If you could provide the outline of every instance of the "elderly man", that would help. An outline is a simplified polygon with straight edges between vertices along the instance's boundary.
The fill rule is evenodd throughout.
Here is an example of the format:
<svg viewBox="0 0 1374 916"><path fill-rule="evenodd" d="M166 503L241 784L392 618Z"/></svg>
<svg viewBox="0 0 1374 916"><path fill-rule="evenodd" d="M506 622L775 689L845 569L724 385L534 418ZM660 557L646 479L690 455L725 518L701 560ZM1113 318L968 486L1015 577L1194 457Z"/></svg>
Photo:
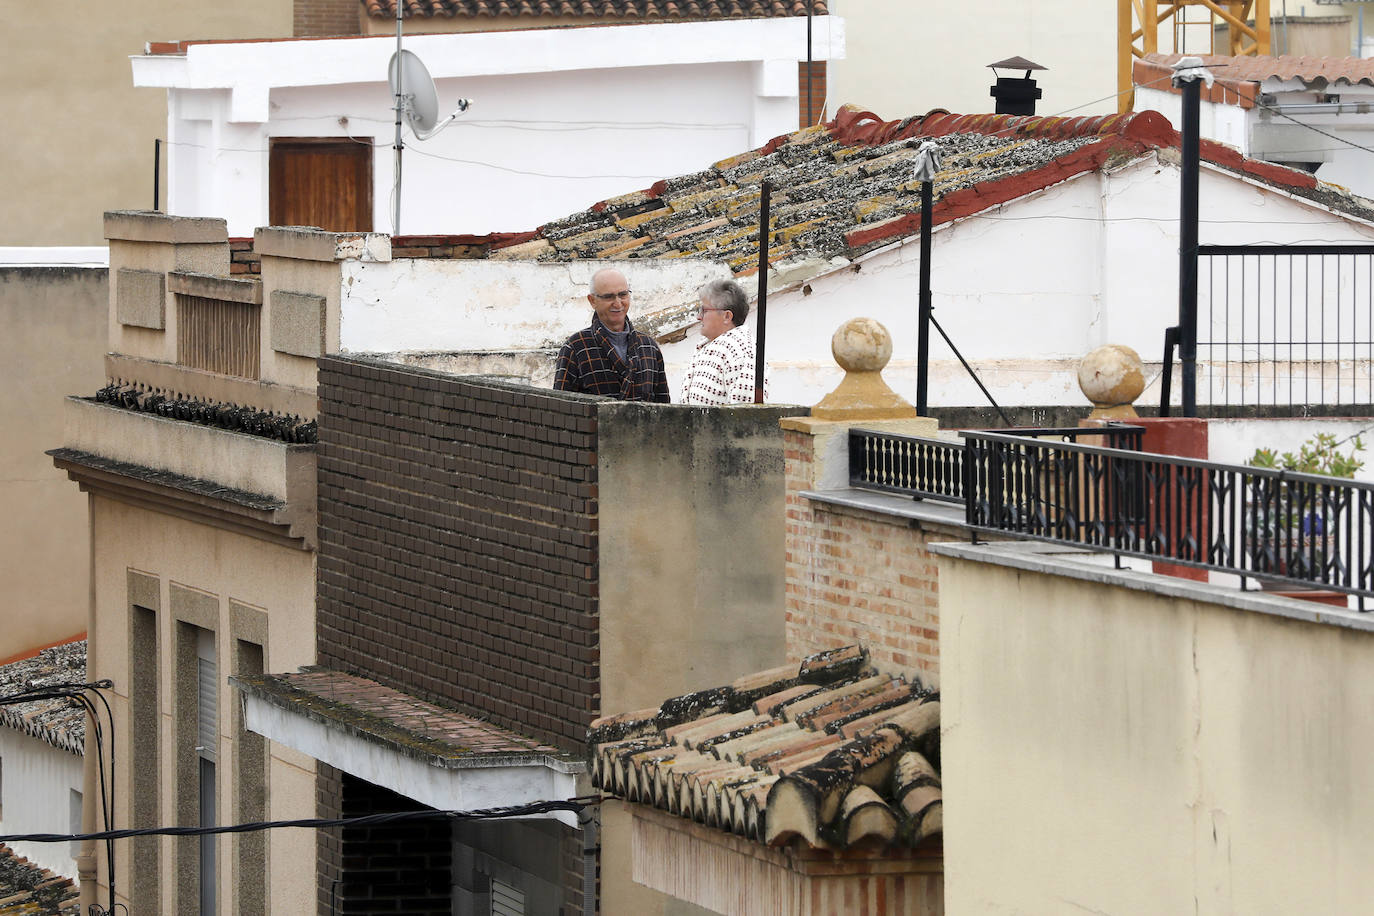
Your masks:
<svg viewBox="0 0 1374 916"><path fill-rule="evenodd" d="M667 403L670 399L662 354L656 342L646 334L635 331L628 317L631 294L625 276L613 268L603 268L593 273L587 298L594 311L591 325L569 337L557 356L554 389L608 396L621 399Z"/></svg>
<svg viewBox="0 0 1374 916"><path fill-rule="evenodd" d="M753 403L754 397L756 347L753 333L743 325L749 310L747 295L739 284L731 280L714 280L700 289L698 313L703 340L698 346L685 375L683 402L688 404L715 405L734 403ZM766 399L767 377L765 372L764 386Z"/></svg>

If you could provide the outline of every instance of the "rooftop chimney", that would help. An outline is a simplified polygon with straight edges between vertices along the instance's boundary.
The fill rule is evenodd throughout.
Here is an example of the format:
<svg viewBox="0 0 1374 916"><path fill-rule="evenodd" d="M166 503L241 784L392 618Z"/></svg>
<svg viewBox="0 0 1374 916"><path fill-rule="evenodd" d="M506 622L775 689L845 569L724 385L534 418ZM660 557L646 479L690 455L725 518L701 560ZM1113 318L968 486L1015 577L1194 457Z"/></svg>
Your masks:
<svg viewBox="0 0 1374 916"><path fill-rule="evenodd" d="M995 114L1035 115L1035 102L1042 97L1042 91L1030 77L1030 72L1034 70L1044 70L1048 68L1018 56L987 65L996 73L997 69L1025 70L1025 75L1021 78L998 76L995 84L990 90L990 95L996 99Z"/></svg>

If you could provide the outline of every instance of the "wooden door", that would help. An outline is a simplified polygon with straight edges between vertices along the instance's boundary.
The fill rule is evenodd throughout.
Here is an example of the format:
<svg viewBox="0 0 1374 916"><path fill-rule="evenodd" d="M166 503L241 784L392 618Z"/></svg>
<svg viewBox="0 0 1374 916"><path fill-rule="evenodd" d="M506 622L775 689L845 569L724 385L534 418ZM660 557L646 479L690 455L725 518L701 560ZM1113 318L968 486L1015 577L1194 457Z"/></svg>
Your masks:
<svg viewBox="0 0 1374 916"><path fill-rule="evenodd" d="M372 210L372 148L369 143L332 139L279 139L272 139L269 160L269 221L272 226L313 226L329 231L371 231L373 227Z"/></svg>

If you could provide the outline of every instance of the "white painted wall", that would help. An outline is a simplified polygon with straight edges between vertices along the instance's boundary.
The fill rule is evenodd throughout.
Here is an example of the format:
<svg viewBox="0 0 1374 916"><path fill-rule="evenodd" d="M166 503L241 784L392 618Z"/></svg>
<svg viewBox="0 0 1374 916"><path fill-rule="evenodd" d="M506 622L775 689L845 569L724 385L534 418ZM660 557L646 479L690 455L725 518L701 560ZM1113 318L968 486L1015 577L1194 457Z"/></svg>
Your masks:
<svg viewBox="0 0 1374 916"><path fill-rule="evenodd" d="M442 115L452 110L461 96L475 100L472 108L448 129L423 142L407 134L402 163L402 234L441 234L521 231L668 177L695 171L797 128L797 63L806 59L805 19L776 19L410 36L404 46L423 59L435 80ZM225 217L232 237L249 236L268 221L268 150L272 137L351 137L374 147L374 229L390 232L394 128L393 100L384 77L395 40L375 38L192 45L185 56L133 57L134 85L168 89L169 213ZM812 44L816 60L844 55L844 21L822 16L826 37Z"/></svg>
<svg viewBox="0 0 1374 916"><path fill-rule="evenodd" d="M1158 400L1157 375L1165 327L1177 322L1178 168L1153 156L1114 171L1081 176L998 209L935 230L932 254L933 314L1002 404L1085 404L1076 382L1077 361L1090 350L1107 343L1130 345L1142 355L1153 383L1140 400ZM774 400L812 405L842 378L829 352L830 334L849 318L863 316L879 319L894 336L894 353L884 377L910 400L916 390L917 302L920 243L915 238L803 285L770 295L767 342ZM1200 178L1201 242L1374 241L1374 229L1320 207L1207 167ZM947 345L931 331L931 403L943 406L987 403ZM693 341L664 347L670 370L685 368Z"/></svg>
<svg viewBox="0 0 1374 916"><path fill-rule="evenodd" d="M1039 114L1102 114L1116 112L1116 4L1097 0L964 0L954 3L917 3L910 0L829 0L828 9L846 24L846 55L830 67L828 111L833 115L841 103L855 103L887 119L923 114L937 106L957 113L993 112L995 102L988 92L997 77L987 64L1021 55L1050 69L1031 74L1044 94L1036 109ZM824 22L817 19L816 36L824 36ZM1003 75L1019 77L1024 73L1003 71Z"/></svg>
<svg viewBox="0 0 1374 916"><path fill-rule="evenodd" d="M1140 401L1155 402L1164 329L1177 322L1178 168L1154 155L1111 171L1085 174L989 212L936 228L931 256L934 315L1001 404L1084 405L1076 380L1078 361L1089 351L1107 343L1130 345L1145 358L1151 384ZM596 263L444 262L400 259L389 263L346 263L343 300L343 347L350 352L535 349L553 347L588 320L584 286ZM893 356L884 378L910 401L915 398L919 240L912 239L847 263L842 259L824 274L770 291L766 343L770 372L770 401L813 405L843 377L830 352L831 335L846 320L861 316L879 319L894 337ZM1201 242L1374 241L1374 227L1208 166L1200 177ZM624 261L611 262L625 272L637 294L632 315L695 304L695 290L709 277L727 275L725 266L709 261ZM976 406L987 402L948 346L931 331L931 404ZM684 340L663 346L671 388L676 394L700 336L694 327Z"/></svg>
<svg viewBox="0 0 1374 916"><path fill-rule="evenodd" d="M3 763L3 785L0 790L0 834L37 833L71 833L70 791L82 791L82 758L12 728L0 726L0 759ZM17 853L57 874L76 879L76 864L69 843L14 842L9 844Z"/></svg>
<svg viewBox="0 0 1374 916"><path fill-rule="evenodd" d="M632 322L649 312L695 301L697 290L709 280L732 276L726 264L705 260L685 260L548 263L513 261L398 259L387 262L348 261L344 263L341 302L341 344L344 352L468 351L557 348L572 332L588 326L593 311L586 299L591 275L602 266L613 266L624 272L634 295L629 315Z"/></svg>
<svg viewBox="0 0 1374 916"><path fill-rule="evenodd" d="M1199 107L1199 132L1202 137L1220 142L1236 148L1244 155L1249 155L1249 127L1246 110L1234 105L1226 105L1203 101ZM1160 89L1140 86L1135 89L1134 112L1153 110L1165 115L1175 130L1181 130L1182 122L1181 109L1183 96Z"/></svg>
<svg viewBox="0 0 1374 916"><path fill-rule="evenodd" d="M1297 453L1303 444L1319 433L1330 433L1343 443L1337 450L1343 455L1350 455L1353 443L1349 437L1362 436L1364 448L1355 455L1367 463L1355 476L1355 480L1374 483L1374 420L1363 418L1307 418L1211 420L1208 424L1208 460L1232 464L1246 464L1257 448L1270 448L1280 453L1289 452Z"/></svg>

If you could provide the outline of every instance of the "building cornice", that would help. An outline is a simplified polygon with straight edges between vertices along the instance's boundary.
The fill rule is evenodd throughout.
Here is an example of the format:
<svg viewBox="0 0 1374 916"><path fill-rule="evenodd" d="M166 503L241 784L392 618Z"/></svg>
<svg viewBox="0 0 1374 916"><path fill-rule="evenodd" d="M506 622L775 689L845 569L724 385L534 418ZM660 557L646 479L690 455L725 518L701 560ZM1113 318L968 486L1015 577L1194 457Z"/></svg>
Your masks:
<svg viewBox="0 0 1374 916"><path fill-rule="evenodd" d="M208 481L117 460L70 448L58 448L47 452L56 467L62 470L85 491L140 508L166 514L277 544L304 550L316 549L316 536L313 512L297 511L286 502L272 497L229 488Z"/></svg>

